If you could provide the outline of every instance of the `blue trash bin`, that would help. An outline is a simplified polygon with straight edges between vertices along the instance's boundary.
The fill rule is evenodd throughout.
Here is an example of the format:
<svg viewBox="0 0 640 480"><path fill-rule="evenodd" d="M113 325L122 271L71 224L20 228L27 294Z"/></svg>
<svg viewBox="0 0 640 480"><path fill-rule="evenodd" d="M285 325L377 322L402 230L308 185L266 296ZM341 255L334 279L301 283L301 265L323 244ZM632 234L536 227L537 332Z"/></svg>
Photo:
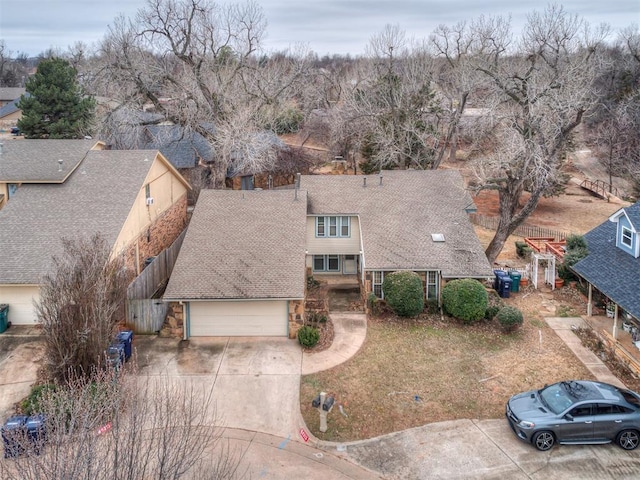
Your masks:
<svg viewBox="0 0 640 480"><path fill-rule="evenodd" d="M497 269L493 271L495 276L493 286L494 290L499 291L500 285L500 279L505 276L508 276L508 273L503 270Z"/></svg>
<svg viewBox="0 0 640 480"><path fill-rule="evenodd" d="M9 305L7 304L0 304L0 333L2 333L7 330L8 326L8 317Z"/></svg>
<svg viewBox="0 0 640 480"><path fill-rule="evenodd" d="M132 330L126 330L118 333L116 337L117 341L125 346L124 347L125 357L125 361L129 360L132 354L132 350L133 332Z"/></svg>
<svg viewBox="0 0 640 480"><path fill-rule="evenodd" d="M498 292L500 297L505 298L509 298L510 296L512 282L511 278L507 275L508 276L501 277L500 280L499 288Z"/></svg>
<svg viewBox="0 0 640 480"><path fill-rule="evenodd" d="M42 414L38 414L27 417L25 425L28 439L33 447L35 453L38 454L42 451L46 438L45 416Z"/></svg>
<svg viewBox="0 0 640 480"><path fill-rule="evenodd" d="M118 370L125 361L125 345L121 342L113 342L108 348L106 353L107 355L107 365Z"/></svg>
<svg viewBox="0 0 640 480"><path fill-rule="evenodd" d="M1 430L1 434L4 445L4 458L9 458L16 457L24 453L28 439L25 426L28 417L25 415L15 415L6 420Z"/></svg>

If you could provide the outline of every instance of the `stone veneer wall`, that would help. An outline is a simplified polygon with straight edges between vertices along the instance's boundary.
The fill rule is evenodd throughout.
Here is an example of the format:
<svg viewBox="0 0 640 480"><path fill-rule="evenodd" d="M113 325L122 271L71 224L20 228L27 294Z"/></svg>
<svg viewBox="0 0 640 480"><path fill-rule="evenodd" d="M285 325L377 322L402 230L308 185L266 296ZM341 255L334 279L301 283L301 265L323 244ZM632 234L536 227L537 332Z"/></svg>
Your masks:
<svg viewBox="0 0 640 480"><path fill-rule="evenodd" d="M125 263L128 268L137 273L136 265L140 265L140 272L144 267L144 262L146 258L158 255L163 250L169 247L182 232L187 224L187 195L185 194L171 207L164 212L134 241L130 244L125 253ZM136 241L138 244L138 263L136 263Z"/></svg>
<svg viewBox="0 0 640 480"><path fill-rule="evenodd" d="M289 317L288 321L289 325L289 338L293 339L297 338L298 330L302 327L305 309L304 305L306 301L302 300L289 300Z"/></svg>
<svg viewBox="0 0 640 480"><path fill-rule="evenodd" d="M166 320L159 333L159 337L170 338L184 338L184 306L177 302L170 302Z"/></svg>

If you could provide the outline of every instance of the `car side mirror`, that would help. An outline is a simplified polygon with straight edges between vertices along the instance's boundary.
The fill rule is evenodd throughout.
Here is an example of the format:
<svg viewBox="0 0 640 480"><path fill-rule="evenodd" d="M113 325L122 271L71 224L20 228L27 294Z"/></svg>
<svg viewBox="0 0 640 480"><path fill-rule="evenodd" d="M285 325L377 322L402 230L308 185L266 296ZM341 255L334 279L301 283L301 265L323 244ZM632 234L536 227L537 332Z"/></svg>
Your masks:
<svg viewBox="0 0 640 480"><path fill-rule="evenodd" d="M573 421L574 419L574 418L571 414L567 413L564 417L565 419L569 421Z"/></svg>

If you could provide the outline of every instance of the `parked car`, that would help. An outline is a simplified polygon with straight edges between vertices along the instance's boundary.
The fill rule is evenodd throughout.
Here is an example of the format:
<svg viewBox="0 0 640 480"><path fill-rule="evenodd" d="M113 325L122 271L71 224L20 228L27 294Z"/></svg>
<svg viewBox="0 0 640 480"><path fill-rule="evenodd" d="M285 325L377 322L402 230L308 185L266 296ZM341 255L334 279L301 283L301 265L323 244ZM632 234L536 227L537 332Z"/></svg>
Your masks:
<svg viewBox="0 0 640 480"><path fill-rule="evenodd" d="M627 451L635 449L640 444L640 394L604 383L590 381L572 380L548 385L541 389L520 393L510 398L506 406L506 417L511 428L521 440L532 443L538 450L545 451L551 449L556 443L565 444L602 444L614 442Z"/></svg>
<svg viewBox="0 0 640 480"><path fill-rule="evenodd" d="M21 134L20 130L19 128L14 126L14 127L11 128L11 134L16 136Z"/></svg>

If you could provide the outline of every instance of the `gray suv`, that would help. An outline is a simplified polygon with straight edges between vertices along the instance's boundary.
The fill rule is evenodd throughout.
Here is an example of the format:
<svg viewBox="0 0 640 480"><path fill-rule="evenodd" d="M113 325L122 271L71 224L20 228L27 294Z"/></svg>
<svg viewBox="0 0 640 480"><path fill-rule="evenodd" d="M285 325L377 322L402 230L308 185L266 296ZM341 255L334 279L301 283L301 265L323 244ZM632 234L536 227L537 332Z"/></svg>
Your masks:
<svg viewBox="0 0 640 480"><path fill-rule="evenodd" d="M510 398L506 406L506 417L514 433L521 439L534 445L538 450L545 451L551 449L555 443L566 444L603 444L615 441L621 447L626 450L634 450L640 442L640 394L600 382L574 380L560 382L540 389L517 394Z"/></svg>

